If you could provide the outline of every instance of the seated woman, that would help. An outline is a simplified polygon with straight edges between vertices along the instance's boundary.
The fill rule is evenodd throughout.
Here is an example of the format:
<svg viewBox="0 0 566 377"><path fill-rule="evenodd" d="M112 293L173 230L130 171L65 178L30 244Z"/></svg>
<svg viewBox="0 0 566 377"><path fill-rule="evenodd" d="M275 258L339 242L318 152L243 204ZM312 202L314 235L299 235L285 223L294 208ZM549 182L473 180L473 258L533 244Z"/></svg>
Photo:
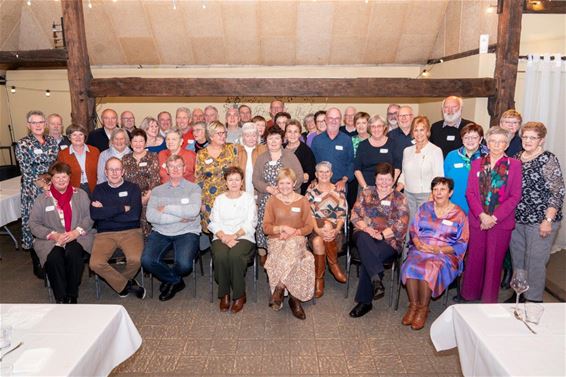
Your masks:
<svg viewBox="0 0 566 377"><path fill-rule="evenodd" d="M332 174L332 164L326 161L322 161L315 166L315 174L318 183L307 190L306 197L310 203L312 213L315 219L314 226L314 230L310 237L310 242L314 253L315 263L315 297L318 298L322 296L324 291L325 262L327 258L330 271L337 281L341 283L346 283L346 276L340 268L337 262L337 256L338 252L342 247L343 239L343 235L342 231L347 211L347 207L345 195L342 191L337 191L335 187L330 181Z"/></svg>
<svg viewBox="0 0 566 377"><path fill-rule="evenodd" d="M79 287L84 266L83 253L90 253L94 238L93 221L90 217L90 201L87 192L70 185L71 168L66 163L57 162L49 168L49 173L52 177L50 189L38 196L33 206L30 219L30 226L34 239L33 244L42 265L46 271L57 303L77 303Z"/></svg>
<svg viewBox="0 0 566 377"><path fill-rule="evenodd" d="M351 212L351 221L355 228L353 237L357 247L361 261L359 282L355 299L357 304L348 314L355 319L368 313L373 308L372 300L378 299L384 296L385 291L382 281L384 270L384 264L390 261L402 252L409 221L409 212L407 200L403 194L393 189L395 170L390 163L377 163L376 168L375 188L372 186L363 190L360 194Z"/></svg>
<svg viewBox="0 0 566 377"><path fill-rule="evenodd" d="M454 189L454 182L451 178L437 177L432 180L431 187L433 201L426 202L419 208L411 224L410 231L411 240L408 255L401 269L401 279L406 286L409 299L409 307L402 320L403 325L410 325L413 330L418 330L424 327L428 314L431 296L438 297L462 271L464 255L466 251L469 236L467 216L460 207L449 201Z"/></svg>
<svg viewBox="0 0 566 377"><path fill-rule="evenodd" d="M208 228L213 235L213 241L211 247L215 272L215 279L219 286L218 293L220 300L220 310L224 312L229 309L234 313L240 312L246 302L245 283L245 275L248 263L255 246L255 229L257 222L257 211L253 194L241 190L244 179L244 172L240 167L232 166L225 169L224 177L228 188L226 192L217 196L212 209ZM232 289L233 304L230 308L230 293Z"/></svg>
<svg viewBox="0 0 566 377"><path fill-rule="evenodd" d="M283 168L279 171L276 181L277 192L268 199L265 209L263 224L263 229L268 238L268 257L264 266L267 272L272 295L270 306L273 310L278 311L282 308L285 289L289 292L289 305L294 316L304 320L306 316L300 302L313 298L315 276L313 255L306 248L306 237L313 230L313 219L311 214L309 202L303 196L293 191L297 181L297 177L294 171L288 168Z"/></svg>

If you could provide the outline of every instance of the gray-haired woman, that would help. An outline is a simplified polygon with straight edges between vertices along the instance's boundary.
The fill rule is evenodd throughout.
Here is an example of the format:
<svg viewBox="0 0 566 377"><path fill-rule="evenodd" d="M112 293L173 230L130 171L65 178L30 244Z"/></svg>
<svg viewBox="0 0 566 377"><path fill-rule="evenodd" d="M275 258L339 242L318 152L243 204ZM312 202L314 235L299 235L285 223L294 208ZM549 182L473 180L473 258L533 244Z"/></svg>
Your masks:
<svg viewBox="0 0 566 377"><path fill-rule="evenodd" d="M111 134L110 140L110 144L109 148L101 153L99 157L97 171L97 184L101 183L106 182L105 167L106 161L112 157L115 157L121 160L124 156L132 152L129 147L130 141L127 131L124 129L119 128L115 128Z"/></svg>
<svg viewBox="0 0 566 377"><path fill-rule="evenodd" d="M240 139L240 143L237 145L238 151L237 150L238 161L237 166L241 168L244 173L244 190L254 196L255 192L252 180L253 180L253 169L258 156L265 152L267 150L267 146L263 144L259 144L259 134L256 125L252 122L247 122L242 125L242 135Z"/></svg>

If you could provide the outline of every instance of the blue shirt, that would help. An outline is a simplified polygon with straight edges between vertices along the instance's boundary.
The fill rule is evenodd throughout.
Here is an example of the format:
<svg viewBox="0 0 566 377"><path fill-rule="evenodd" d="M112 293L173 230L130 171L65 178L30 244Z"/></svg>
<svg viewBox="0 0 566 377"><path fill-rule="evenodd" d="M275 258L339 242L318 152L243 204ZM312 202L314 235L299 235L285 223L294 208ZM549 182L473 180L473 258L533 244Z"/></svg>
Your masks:
<svg viewBox="0 0 566 377"><path fill-rule="evenodd" d="M313 139L311 147L317 163L324 161L331 162L333 171L332 182L335 183L340 180L345 176L348 177L349 182L354 176L353 164L354 160L354 151L352 142L350 137L343 132L339 132L337 136L331 140L326 131Z"/></svg>
<svg viewBox="0 0 566 377"><path fill-rule="evenodd" d="M403 159L403 153L404 149L413 145L414 145L414 141L410 132L407 136L399 127L395 129L388 132L387 136L395 142L396 148L396 157L395 155L396 160L402 163Z"/></svg>

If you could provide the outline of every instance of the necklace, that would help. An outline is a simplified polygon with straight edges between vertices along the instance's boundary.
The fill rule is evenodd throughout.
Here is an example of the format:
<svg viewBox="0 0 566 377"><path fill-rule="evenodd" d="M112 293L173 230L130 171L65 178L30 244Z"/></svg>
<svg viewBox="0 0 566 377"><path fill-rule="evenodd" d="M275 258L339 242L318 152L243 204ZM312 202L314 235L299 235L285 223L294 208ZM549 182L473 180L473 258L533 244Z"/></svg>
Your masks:
<svg viewBox="0 0 566 377"><path fill-rule="evenodd" d="M450 203L444 207L441 208L434 204L434 211L438 218L440 218L444 217L444 215L450 211L453 205L454 204Z"/></svg>
<svg viewBox="0 0 566 377"><path fill-rule="evenodd" d="M537 148L533 155L528 156L524 150L523 154L522 152L520 158L522 162L528 162L535 159L536 158L541 154L543 153L543 152L542 148Z"/></svg>

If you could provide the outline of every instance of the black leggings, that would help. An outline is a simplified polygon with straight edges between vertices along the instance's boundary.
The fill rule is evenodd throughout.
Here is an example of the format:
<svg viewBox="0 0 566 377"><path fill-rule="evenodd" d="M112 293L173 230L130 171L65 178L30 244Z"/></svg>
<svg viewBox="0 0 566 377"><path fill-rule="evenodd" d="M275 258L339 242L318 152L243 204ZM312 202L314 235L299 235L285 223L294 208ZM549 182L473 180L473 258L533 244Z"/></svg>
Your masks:
<svg viewBox="0 0 566 377"><path fill-rule="evenodd" d="M85 252L82 246L76 240L67 244L63 247L59 246L55 246L48 255L46 262L44 266L52 288L56 301L61 302L68 298L78 298L78 291L84 267L83 255Z"/></svg>

